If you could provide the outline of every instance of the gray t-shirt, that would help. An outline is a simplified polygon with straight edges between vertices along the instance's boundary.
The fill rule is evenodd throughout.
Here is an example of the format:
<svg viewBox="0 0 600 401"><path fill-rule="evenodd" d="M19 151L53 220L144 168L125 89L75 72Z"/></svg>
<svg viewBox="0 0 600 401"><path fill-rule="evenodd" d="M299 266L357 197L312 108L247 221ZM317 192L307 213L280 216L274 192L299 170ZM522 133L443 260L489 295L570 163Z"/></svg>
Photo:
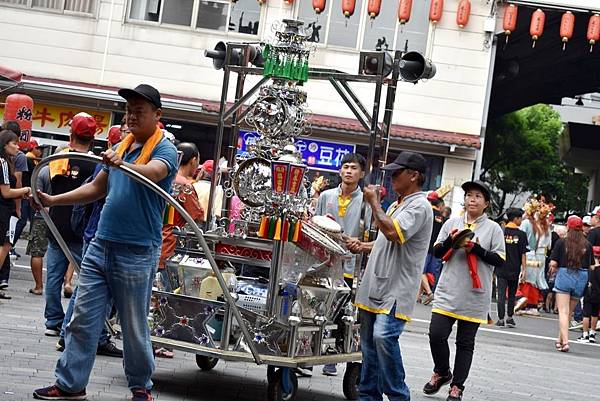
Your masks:
<svg viewBox="0 0 600 401"><path fill-rule="evenodd" d="M471 322L487 324L491 301L492 287L492 278L495 267L477 258L478 274L482 285L482 289L473 289L466 256L466 251L458 248L444 265L436 289L433 303L432 312ZM505 259L505 248L504 235L500 226L484 214L471 224L467 224L464 216L457 217L449 219L442 227L437 239L436 243L443 242L449 235L453 229L461 230L467 228L473 230L475 234L472 240L479 243L481 247L500 256Z"/></svg>
<svg viewBox="0 0 600 401"><path fill-rule="evenodd" d="M13 157L13 161L14 167L15 172L27 172L28 170L27 159L26 155L22 152L18 151L16 155Z"/></svg>
<svg viewBox="0 0 600 401"><path fill-rule="evenodd" d="M330 214L335 217L336 221L340 224L344 234L352 237L356 237L362 240L363 236L360 223L361 211L363 200L362 188L358 187L351 195L351 201L347 206L344 216L340 216L339 207L339 197L341 194L341 186L334 188L322 192L318 199L316 208L315 215L323 215ZM344 277L352 278L354 274L354 270L356 262L356 257L354 256L349 260L344 262ZM371 210L369 205L365 205L365 221L370 220Z"/></svg>
<svg viewBox="0 0 600 401"><path fill-rule="evenodd" d="M433 215L431 206L427 200L425 192L417 192L406 197L399 203L395 203L390 206L387 213L393 220L400 240L394 242L387 239L383 234L379 234L372 249L366 269L358 290L356 300L356 306L369 312L389 314L395 304L395 317L404 320L409 321L414 308L424 263L427 253L431 236Z"/></svg>

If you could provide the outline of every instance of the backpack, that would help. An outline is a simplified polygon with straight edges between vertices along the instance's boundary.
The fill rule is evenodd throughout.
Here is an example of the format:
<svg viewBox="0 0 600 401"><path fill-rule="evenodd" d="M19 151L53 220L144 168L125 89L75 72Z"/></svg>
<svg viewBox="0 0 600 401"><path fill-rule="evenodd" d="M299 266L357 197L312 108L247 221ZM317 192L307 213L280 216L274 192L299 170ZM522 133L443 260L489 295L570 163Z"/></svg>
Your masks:
<svg viewBox="0 0 600 401"><path fill-rule="evenodd" d="M74 205L72 210L70 222L71 229L76 236L83 238L86 227L93 209L93 202L88 204L78 204ZM94 176L92 175L85 180L82 184L83 185L87 184L93 180Z"/></svg>

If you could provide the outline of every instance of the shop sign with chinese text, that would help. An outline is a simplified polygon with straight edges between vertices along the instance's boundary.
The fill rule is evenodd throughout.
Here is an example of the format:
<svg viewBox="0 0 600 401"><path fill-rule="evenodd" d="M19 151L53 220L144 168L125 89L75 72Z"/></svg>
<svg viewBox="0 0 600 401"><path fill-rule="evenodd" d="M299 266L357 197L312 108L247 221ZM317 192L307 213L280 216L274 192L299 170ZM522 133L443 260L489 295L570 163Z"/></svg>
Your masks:
<svg viewBox="0 0 600 401"><path fill-rule="evenodd" d="M336 172L339 171L341 161L346 154L355 153L356 145L352 144L346 144L309 138L300 138L296 141L295 145L302 155L302 162L306 164L309 168ZM259 136L256 132L240 130L237 149L237 154L247 158L248 155L248 147L254 144Z"/></svg>
<svg viewBox="0 0 600 401"><path fill-rule="evenodd" d="M98 128L96 139L105 138L111 125L111 112L94 110L72 106L56 105L44 103L37 103L34 98L34 104L32 120L32 131L43 132L47 133L69 135L70 131L69 123L75 114L81 112L85 112L93 116L96 120ZM3 120L4 114L4 106L0 106L0 120Z"/></svg>

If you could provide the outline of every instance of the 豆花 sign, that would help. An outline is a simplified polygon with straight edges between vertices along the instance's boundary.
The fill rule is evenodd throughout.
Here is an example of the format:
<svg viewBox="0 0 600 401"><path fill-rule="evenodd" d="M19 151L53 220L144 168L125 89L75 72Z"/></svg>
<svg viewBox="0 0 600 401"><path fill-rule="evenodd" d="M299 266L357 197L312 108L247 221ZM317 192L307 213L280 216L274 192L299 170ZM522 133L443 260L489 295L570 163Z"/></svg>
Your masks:
<svg viewBox="0 0 600 401"><path fill-rule="evenodd" d="M340 168L341 161L346 154L355 153L356 145L346 144L309 138L299 138L295 143L295 145L302 155L302 162L312 169L328 170L337 172ZM237 154L245 157L248 156L248 147L254 144L259 136L257 132L240 130L237 149Z"/></svg>

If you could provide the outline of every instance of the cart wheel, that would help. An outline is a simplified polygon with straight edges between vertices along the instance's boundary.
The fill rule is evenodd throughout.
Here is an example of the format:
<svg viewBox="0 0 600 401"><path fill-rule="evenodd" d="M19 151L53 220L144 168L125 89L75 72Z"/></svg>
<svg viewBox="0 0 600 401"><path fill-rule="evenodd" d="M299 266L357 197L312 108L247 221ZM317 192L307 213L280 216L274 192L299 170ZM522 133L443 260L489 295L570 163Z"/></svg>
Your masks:
<svg viewBox="0 0 600 401"><path fill-rule="evenodd" d="M358 389L358 385L360 380L361 370L361 363L353 362L348 362L346 368L345 373L343 379L343 392L346 398L350 400L354 400L358 399L359 394Z"/></svg>
<svg viewBox="0 0 600 401"><path fill-rule="evenodd" d="M298 382L297 377L291 368L278 368L272 375L267 377L268 381L267 398L268 401L294 401L295 399L298 387Z"/></svg>
<svg viewBox="0 0 600 401"><path fill-rule="evenodd" d="M199 368L203 371L209 371L213 369L217 364L219 360L218 358L209 357L201 355L196 355L196 363Z"/></svg>

